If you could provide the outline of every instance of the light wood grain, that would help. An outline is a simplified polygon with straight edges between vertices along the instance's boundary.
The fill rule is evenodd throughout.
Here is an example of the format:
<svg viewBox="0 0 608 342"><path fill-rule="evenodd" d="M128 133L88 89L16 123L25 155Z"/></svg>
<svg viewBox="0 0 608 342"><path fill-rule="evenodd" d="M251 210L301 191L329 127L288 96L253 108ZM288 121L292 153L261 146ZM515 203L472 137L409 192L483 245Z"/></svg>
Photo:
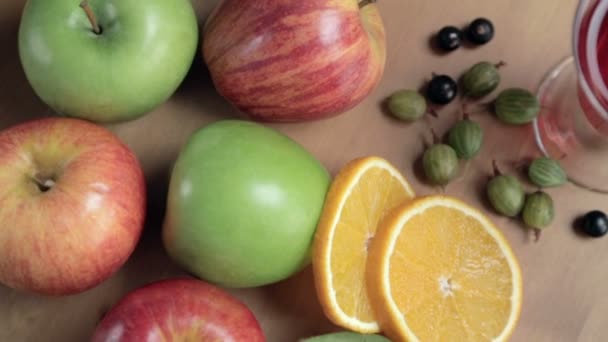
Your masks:
<svg viewBox="0 0 608 342"><path fill-rule="evenodd" d="M291 136L312 152L333 172L355 156L378 155L389 159L410 179L419 194L430 194L439 190L422 184L417 176L414 165L422 150L429 123L439 132L444 132L457 118L458 106L450 106L440 110L440 119L430 119L409 125L397 123L381 113L380 102L391 92L403 87L417 88L434 72L457 76L470 65L481 60L505 61L509 64L503 71L503 86L520 86L533 90L550 67L570 53L570 35L576 0L533 1L525 0L458 1L448 0L380 0L379 4L385 20L389 43L387 71L379 87L367 100L355 109L339 117L310 123L271 125ZM512 341L561 342L608 341L608 301L605 288L608 283L608 239L590 241L575 234L571 227L575 217L591 209L608 210L608 197L587 193L570 186L549 191L556 198L557 216L554 224L538 244L533 244L524 229L516 222L492 215L482 195L484 183L490 171L490 159L497 158L506 170L519 159L534 155L530 129L504 127L486 113L475 116L486 130L487 139L481 156L473 161L463 179L447 188L447 192L485 210L503 230L520 260L525 279L523 312ZM160 242L160 226L163 216L169 166L176 156L182 143L194 130L213 120L236 117L235 111L215 93L199 56L189 78L172 99L149 115L137 121L112 127L137 153L145 168L150 194L149 220L141 243L134 255L120 272L99 287L79 295L62 298L44 298L18 293L0 286L0 341L86 341L103 312L130 290L151 281L183 274L167 257ZM270 342L289 342L311 335L336 330L322 315L315 298L310 269L284 282L263 288L231 291L253 309ZM0 128L51 113L35 96L25 80L17 55L16 35L23 0L5 0L0 3ZM434 55L429 46L429 36L445 24L463 25L480 15L493 19L498 33L489 45L475 49L462 49L445 56ZM201 24L216 2L195 0Z"/></svg>

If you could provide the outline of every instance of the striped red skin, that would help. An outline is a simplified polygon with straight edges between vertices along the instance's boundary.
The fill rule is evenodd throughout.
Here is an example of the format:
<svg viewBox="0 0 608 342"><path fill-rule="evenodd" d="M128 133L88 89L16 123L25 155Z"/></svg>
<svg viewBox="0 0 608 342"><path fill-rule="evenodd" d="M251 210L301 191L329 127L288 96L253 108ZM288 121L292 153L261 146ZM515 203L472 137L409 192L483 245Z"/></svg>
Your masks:
<svg viewBox="0 0 608 342"><path fill-rule="evenodd" d="M218 92L243 112L260 121L298 121L318 119L342 113L355 106L368 96L380 81L385 67L386 47L384 27L377 6L372 3L359 9L358 0L223 0L215 9L206 23L203 44L203 54Z"/></svg>
<svg viewBox="0 0 608 342"><path fill-rule="evenodd" d="M176 279L157 282L133 291L120 301L104 318L98 326L93 335L92 342L192 341L213 342L264 342L265 338L258 322L251 311L242 303L227 292L219 288L201 281L190 279Z"/></svg>
<svg viewBox="0 0 608 342"><path fill-rule="evenodd" d="M22 124L0 132L0 282L13 288L48 295L63 295L77 293L98 285L114 273L131 255L140 237L145 215L145 183L142 170L134 154L107 129L81 120L62 118L49 118ZM41 176L55 176L56 183L48 192L41 192L32 177L37 173Z"/></svg>

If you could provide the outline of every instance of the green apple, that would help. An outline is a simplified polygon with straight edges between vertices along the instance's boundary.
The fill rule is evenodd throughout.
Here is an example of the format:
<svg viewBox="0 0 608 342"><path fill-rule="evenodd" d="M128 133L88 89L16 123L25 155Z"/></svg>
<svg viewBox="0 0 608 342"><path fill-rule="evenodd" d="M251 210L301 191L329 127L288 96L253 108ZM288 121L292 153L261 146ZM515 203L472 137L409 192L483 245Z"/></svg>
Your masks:
<svg viewBox="0 0 608 342"><path fill-rule="evenodd" d="M28 0L24 9L19 31L19 49L21 61L29 82L39 97L60 114L101 122L112 122L132 120L150 111L167 100L175 91L187 74L195 54L198 40L198 28L196 16L189 0L93 0L81 2L77 0Z"/></svg>
<svg viewBox="0 0 608 342"><path fill-rule="evenodd" d="M337 332L339 333L334 333L316 336L301 340L301 342L390 342L390 340L380 335L368 335L351 332Z"/></svg>
<svg viewBox="0 0 608 342"><path fill-rule="evenodd" d="M285 279L309 263L311 245L330 181L329 173L309 152L285 135L256 123L234 120L216 122L200 130L191 137L177 159L171 177L163 236L165 246L170 256L186 269L201 278L226 287L239 288L265 285Z"/></svg>

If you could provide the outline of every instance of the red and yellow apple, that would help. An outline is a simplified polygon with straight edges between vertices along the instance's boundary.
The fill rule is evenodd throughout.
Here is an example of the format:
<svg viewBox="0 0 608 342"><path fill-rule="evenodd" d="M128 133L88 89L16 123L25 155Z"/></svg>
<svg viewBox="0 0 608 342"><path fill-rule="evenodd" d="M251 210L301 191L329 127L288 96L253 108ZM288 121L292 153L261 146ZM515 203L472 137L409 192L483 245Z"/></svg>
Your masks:
<svg viewBox="0 0 608 342"><path fill-rule="evenodd" d="M386 56L386 46L384 26L379 12L374 0L311 0L303 1L281 0L222 0L215 9L205 25L203 47L203 54L218 92L240 110L256 120L285 122L318 119L342 113L355 106L368 96L377 85L384 71Z"/></svg>
<svg viewBox="0 0 608 342"><path fill-rule="evenodd" d="M222 289L201 281L190 279L174 279L156 282L131 292L107 313L94 332L92 342L131 342L154 341L220 341L243 342L264 342L265 338L258 322L251 311L241 302Z"/></svg>
<svg viewBox="0 0 608 342"><path fill-rule="evenodd" d="M109 277L128 259L139 239L145 217L145 187L143 173L135 156L120 140L107 129L82 120L65 118L52 118L33 121L15 126L0 132L0 282L12 288L48 295L63 295L77 293L95 286Z"/></svg>

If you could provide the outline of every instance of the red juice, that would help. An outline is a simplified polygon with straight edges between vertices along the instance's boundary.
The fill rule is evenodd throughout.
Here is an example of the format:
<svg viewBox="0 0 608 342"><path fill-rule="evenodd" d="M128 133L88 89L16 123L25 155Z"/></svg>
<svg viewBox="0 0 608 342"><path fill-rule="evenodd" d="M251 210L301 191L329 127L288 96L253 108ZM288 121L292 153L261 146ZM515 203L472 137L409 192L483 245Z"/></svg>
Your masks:
<svg viewBox="0 0 608 342"><path fill-rule="evenodd" d="M604 84L608 84L608 25L608 21L605 16L603 20L600 28L597 46L597 54L599 63L599 67L603 80Z"/></svg>
<svg viewBox="0 0 608 342"><path fill-rule="evenodd" d="M538 94L542 110L534 124L536 143L542 152L560 160L570 179L593 188L608 192L608 97L608 0L580 0L579 7L576 17L573 33L574 58L567 58L549 73L539 88Z"/></svg>
<svg viewBox="0 0 608 342"><path fill-rule="evenodd" d="M575 26L576 34L577 62L582 76L579 81L579 101L591 125L603 134L608 134L608 19L608 1L596 1L589 6L587 11L583 13L579 25Z"/></svg>

